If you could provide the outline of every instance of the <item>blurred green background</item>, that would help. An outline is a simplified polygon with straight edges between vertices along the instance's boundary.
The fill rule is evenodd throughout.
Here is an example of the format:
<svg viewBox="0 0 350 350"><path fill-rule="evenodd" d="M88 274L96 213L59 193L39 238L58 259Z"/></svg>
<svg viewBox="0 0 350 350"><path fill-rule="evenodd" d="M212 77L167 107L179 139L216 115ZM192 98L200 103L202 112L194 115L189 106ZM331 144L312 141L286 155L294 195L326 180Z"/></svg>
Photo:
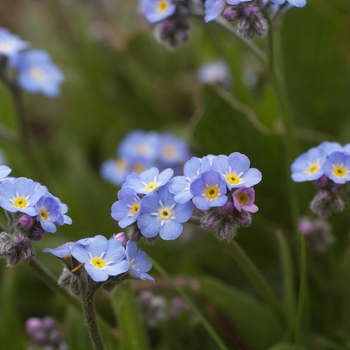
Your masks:
<svg viewBox="0 0 350 350"><path fill-rule="evenodd" d="M288 198L289 165L286 161L282 135L264 135L252 125L244 114L234 109L210 86L202 86L196 80L196 71L201 64L219 58L224 58L231 68L233 82L230 91L238 100L251 108L266 127L278 130L279 117L275 98L266 75L259 63L243 46L215 25L191 19L190 41L171 51L157 42L148 23L139 15L137 0L96 0L92 1L64 0L49 1L19 0L0 0L0 25L30 42L32 47L47 50L65 75L61 96L53 99L40 95L24 94L25 117L42 167L39 172L31 168L26 154L2 140L0 145L15 176L26 176L44 184L68 206L73 225L60 227L56 234L48 234L35 245L38 259L58 276L62 268L60 262L40 251L45 247L55 247L65 242L100 234L108 237L121 230L110 216L111 206L117 199L118 188L102 180L99 173L100 163L115 155L116 147L128 131L136 128L145 130L170 131L188 140L195 155L244 153L263 174L263 181L255 187L259 212L253 215L253 223L249 228L241 229L236 239L259 268L278 295L283 300L282 282L283 278L276 232L281 230L289 243L295 269L295 291L298 287L299 257L299 238L293 227ZM284 74L300 154L326 140L350 143L350 0L309 0L305 9L294 8L287 12L278 31L279 61ZM314 341L319 336L330 339L341 348L350 348L349 229L349 212L347 207L345 212L331 217L336 242L326 256L309 254L309 285L304 340L309 349L333 349ZM9 272L1 260L0 269L2 302L9 306L0 309L0 348L8 350L25 349L24 320L32 316L54 315L62 325L62 331L71 345L74 340L73 334L81 334L81 343L70 349L89 349L81 315L65 308L63 300L49 290L23 263ZM209 233L189 224L179 239L171 242L158 241L153 245L139 244L142 249L185 286L207 276L234 287L263 304L251 284L235 263L228 244L218 241ZM228 305L236 303L222 290L222 298L211 292L212 285L202 290L187 288L194 302L208 318L230 349L265 349L283 339L283 331L260 330L254 319L234 318L230 313ZM215 345L199 323L187 325L187 318L163 321L160 326L148 330L153 349L216 349ZM11 98L4 85L0 85L0 121L14 131L18 129ZM134 284L137 292L151 288L153 293L169 299L177 295L154 269L150 272L156 279L156 284L140 283ZM303 183L297 186L301 215L311 215L308 206L315 192L313 184ZM98 308L112 325L115 321L108 310L108 295L101 292L97 299ZM246 86L243 75L253 71L259 79L255 86ZM266 45L263 37L254 41L264 50ZM190 128L197 113L201 116L195 128ZM12 339L15 329L19 339Z"/></svg>

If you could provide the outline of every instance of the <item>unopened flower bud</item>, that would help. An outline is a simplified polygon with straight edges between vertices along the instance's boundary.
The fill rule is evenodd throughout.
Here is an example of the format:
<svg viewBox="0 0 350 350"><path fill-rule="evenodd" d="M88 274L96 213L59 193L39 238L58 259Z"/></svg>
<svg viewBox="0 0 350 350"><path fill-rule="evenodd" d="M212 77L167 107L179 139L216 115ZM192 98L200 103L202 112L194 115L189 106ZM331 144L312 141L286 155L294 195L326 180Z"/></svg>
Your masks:
<svg viewBox="0 0 350 350"><path fill-rule="evenodd" d="M238 19L238 14L237 10L236 10L232 7L228 7L224 10L223 15L228 21L233 21L237 19Z"/></svg>
<svg viewBox="0 0 350 350"><path fill-rule="evenodd" d="M21 228L25 230L30 228L33 224L33 218L27 214L23 214L19 217L18 221L20 225Z"/></svg>
<svg viewBox="0 0 350 350"><path fill-rule="evenodd" d="M121 232L113 235L113 239L114 239L120 242L123 246L123 247L127 247L126 246L127 239L126 236L124 232Z"/></svg>

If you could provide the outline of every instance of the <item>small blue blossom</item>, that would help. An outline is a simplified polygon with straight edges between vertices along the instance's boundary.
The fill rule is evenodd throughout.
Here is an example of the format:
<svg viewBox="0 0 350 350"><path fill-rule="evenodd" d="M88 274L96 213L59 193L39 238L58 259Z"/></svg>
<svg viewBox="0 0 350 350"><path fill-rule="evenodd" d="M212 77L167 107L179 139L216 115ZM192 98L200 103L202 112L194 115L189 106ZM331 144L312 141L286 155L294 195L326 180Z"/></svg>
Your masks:
<svg viewBox="0 0 350 350"><path fill-rule="evenodd" d="M319 179L324 173L323 169L323 165L326 159L327 155L325 151L322 148L318 147L316 148L312 148L307 152L301 155L293 162L291 166L292 174L292 179L296 182L311 181Z"/></svg>
<svg viewBox="0 0 350 350"><path fill-rule="evenodd" d="M220 173L225 180L229 189L243 187L251 187L255 185L260 182L262 178L262 174L259 170L254 168L250 168L250 161L248 157L238 152L234 152L227 157L223 155L215 157L212 162L212 169Z"/></svg>
<svg viewBox="0 0 350 350"><path fill-rule="evenodd" d="M169 181L173 174L173 170L169 168L166 169L160 173L158 169L153 167L139 174L134 173L128 176L125 183L123 187L132 187L137 194L147 194L159 187L165 184Z"/></svg>
<svg viewBox="0 0 350 350"><path fill-rule="evenodd" d="M18 54L21 50L26 49L29 45L29 43L22 40L17 36L10 33L10 31L4 28L0 28L0 55L2 55L9 58L12 58Z"/></svg>
<svg viewBox="0 0 350 350"><path fill-rule="evenodd" d="M183 140L176 137L170 133L164 133L159 136L159 159L161 163L165 166L170 166L176 164L180 164L186 162L190 157L190 155L187 143Z"/></svg>
<svg viewBox="0 0 350 350"><path fill-rule="evenodd" d="M193 206L191 202L189 202L182 204L177 203L174 199L174 195L170 193L166 185L161 187L156 191L150 193L141 200L141 214L137 220L137 224L141 232L145 237L150 238L157 236L159 234L162 239L167 240L172 240L177 238L183 231L183 223L189 220L192 215L193 210Z"/></svg>
<svg viewBox="0 0 350 350"><path fill-rule="evenodd" d="M72 256L79 262L84 264L85 269L94 282L102 282L107 280L111 276L116 276L124 273L128 271L129 265L125 258L125 249L119 241L114 239L107 240L104 236L98 235L89 239L88 244L83 246L75 244L71 251Z"/></svg>
<svg viewBox="0 0 350 350"><path fill-rule="evenodd" d="M203 210L207 210L213 207L220 207L224 205L227 201L227 196L225 195L227 191L226 184L219 173L216 171L205 171L196 179L192 183L190 187L190 191L194 196L192 200L194 204L198 209Z"/></svg>
<svg viewBox="0 0 350 350"><path fill-rule="evenodd" d="M56 248L45 248L44 247L43 252L48 253L50 253L57 257L61 259L65 257L70 254L72 250L75 245L86 246L89 242L90 238L84 238L75 242L68 242L63 244Z"/></svg>
<svg viewBox="0 0 350 350"><path fill-rule="evenodd" d="M118 225L122 228L130 225L136 221L140 214L140 203L141 199L135 192L132 188L128 187L123 187L118 193L118 198L119 200L115 202L112 206L112 210L111 215L114 219L118 221Z"/></svg>
<svg viewBox="0 0 350 350"><path fill-rule="evenodd" d="M154 278L147 273L152 267L152 263L148 259L146 253L138 250L135 242L129 240L126 245L126 257L129 265L129 269L128 271L131 276L137 279L148 280L154 282Z"/></svg>
<svg viewBox="0 0 350 350"><path fill-rule="evenodd" d="M60 214L59 211L60 208L58 203L52 196L46 195L40 198L36 205L39 212L36 219L41 225L44 230L48 232L52 233L56 232L56 227L55 223L59 217Z"/></svg>
<svg viewBox="0 0 350 350"><path fill-rule="evenodd" d="M46 51L40 50L32 50L18 54L11 64L18 70L18 75L17 80L20 87L24 90L31 93L38 93L40 92L49 97L56 97L60 92L60 85L64 78L62 73L58 67L52 63L50 56Z"/></svg>
<svg viewBox="0 0 350 350"><path fill-rule="evenodd" d="M329 155L323 165L323 170L325 175L335 183L338 184L343 184L350 181L350 155L346 153L342 152L334 152Z"/></svg>
<svg viewBox="0 0 350 350"><path fill-rule="evenodd" d="M100 171L103 179L112 183L113 184L118 186L122 184L130 173L128 160L124 158L120 158L116 159L110 159L102 163Z"/></svg>
<svg viewBox="0 0 350 350"><path fill-rule="evenodd" d="M340 143L336 142L323 141L318 147L319 148L326 152L327 154L328 155L332 153L337 151L341 152L343 151L343 147Z"/></svg>
<svg viewBox="0 0 350 350"><path fill-rule="evenodd" d="M170 0L140 0L141 4L141 7L142 11L146 18L148 22L153 23L158 22L172 15L176 10L176 5Z"/></svg>
<svg viewBox="0 0 350 350"><path fill-rule="evenodd" d="M10 212L22 212L32 216L36 216L39 212L36 206L38 201L46 192L45 188L39 185L33 181L26 178L21 177L16 179L2 182L0 185L0 204L2 208Z"/></svg>

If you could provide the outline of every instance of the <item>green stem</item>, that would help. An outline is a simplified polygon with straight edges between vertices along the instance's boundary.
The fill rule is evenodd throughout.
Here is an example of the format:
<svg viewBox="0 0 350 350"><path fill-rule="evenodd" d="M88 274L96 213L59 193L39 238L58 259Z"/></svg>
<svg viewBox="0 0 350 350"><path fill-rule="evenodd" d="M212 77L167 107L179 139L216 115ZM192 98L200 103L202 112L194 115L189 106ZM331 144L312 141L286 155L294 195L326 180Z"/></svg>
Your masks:
<svg viewBox="0 0 350 350"><path fill-rule="evenodd" d="M94 303L94 297L95 293L101 284L93 282L90 278L88 281L83 281L79 278L79 283L82 301L83 311L86 325L94 350L106 350L106 346L105 346L103 338L101 334L97 323L95 306Z"/></svg>
<svg viewBox="0 0 350 350"><path fill-rule="evenodd" d="M171 285L177 292L186 302L188 305L197 316L200 321L214 341L217 345L219 349L224 350L228 350L228 349L214 329L204 316L192 302L184 291L180 288L178 286L162 267L153 259L149 258L152 262L152 263L155 268Z"/></svg>
<svg viewBox="0 0 350 350"><path fill-rule="evenodd" d="M235 240L233 240L229 248L230 254L258 291L265 300L268 303L278 319L282 324L286 324L286 319L285 314L274 293L266 281L261 273L253 262Z"/></svg>
<svg viewBox="0 0 350 350"><path fill-rule="evenodd" d="M82 305L81 301L71 294L64 288L60 287L57 283L57 277L53 274L40 263L37 259L33 258L27 264L38 276L49 288L60 295L71 305L77 309L81 311L82 309ZM110 326L106 322L103 318L98 315L98 322L105 335L111 340L111 343L115 343L115 335L112 331Z"/></svg>
<svg viewBox="0 0 350 350"><path fill-rule="evenodd" d="M307 286L306 281L306 249L305 244L304 237L301 233L300 237L301 245L301 266L300 279L299 296L298 303L296 320L295 339L295 349L297 350L301 348L301 342L303 325L303 318L305 306L306 296L306 290Z"/></svg>

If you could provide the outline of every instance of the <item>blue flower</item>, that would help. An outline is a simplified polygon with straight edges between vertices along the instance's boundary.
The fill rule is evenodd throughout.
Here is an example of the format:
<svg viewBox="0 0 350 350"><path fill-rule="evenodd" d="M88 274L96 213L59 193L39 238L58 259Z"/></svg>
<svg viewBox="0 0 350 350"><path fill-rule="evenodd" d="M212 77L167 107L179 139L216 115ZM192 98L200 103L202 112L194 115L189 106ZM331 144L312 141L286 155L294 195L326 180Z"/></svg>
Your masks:
<svg viewBox="0 0 350 350"><path fill-rule="evenodd" d="M102 163L100 171L103 179L112 183L113 184L118 186L122 184L130 173L128 160L124 158L120 158L116 159L110 159Z"/></svg>
<svg viewBox="0 0 350 350"><path fill-rule="evenodd" d="M319 179L324 173L323 168L322 168L327 156L326 152L322 148L318 147L316 148L311 148L308 152L304 153L297 158L291 165L292 175L292 179L296 182L311 181Z"/></svg>
<svg viewBox="0 0 350 350"><path fill-rule="evenodd" d="M141 199L137 195L133 189L129 187L123 187L118 193L118 198L119 200L115 202L112 206L112 210L111 215L114 219L118 221L118 225L122 228L128 226L136 221L140 214L140 203Z"/></svg>
<svg viewBox="0 0 350 350"><path fill-rule="evenodd" d="M138 250L135 242L132 241L128 241L126 247L126 257L129 265L129 269L128 271L131 276L137 279L148 280L154 282L154 278L147 273L152 267L152 263L148 259L146 253Z"/></svg>
<svg viewBox="0 0 350 350"><path fill-rule="evenodd" d="M37 202L43 195L47 193L46 189L42 186L31 180L26 178L21 177L14 180L5 181L0 184L0 204L2 208L10 212L22 212L32 216L36 216L39 212L36 206Z"/></svg>
<svg viewBox="0 0 350 350"><path fill-rule="evenodd" d="M224 205L227 201L227 196L225 195L227 190L225 182L217 171L205 171L196 179L192 183L190 187L190 191L194 196L192 200L194 204L198 209L203 210L207 210L213 207L220 207Z"/></svg>
<svg viewBox="0 0 350 350"><path fill-rule="evenodd" d="M217 171L221 173L226 182L229 189L243 187L251 187L260 182L262 177L261 173L258 169L250 168L250 162L248 157L238 152L234 152L227 157L223 155L215 157L212 164L212 169Z"/></svg>
<svg viewBox="0 0 350 350"><path fill-rule="evenodd" d="M169 181L173 174L173 170L169 168L166 169L160 173L158 169L153 167L139 174L134 173L128 176L125 183L122 187L129 187L133 188L136 193L141 194L147 194L159 187L165 184Z"/></svg>
<svg viewBox="0 0 350 350"><path fill-rule="evenodd" d="M148 22L153 23L158 22L172 15L176 10L176 5L170 0L140 0L143 14L144 14Z"/></svg>
<svg viewBox="0 0 350 350"><path fill-rule="evenodd" d="M46 51L40 50L31 50L24 53L21 53L12 61L12 65L18 70L18 75L17 80L20 87L24 90L31 93L36 93L40 92L49 97L56 97L60 92L60 85L63 80L63 75L59 68L51 62L50 56Z"/></svg>
<svg viewBox="0 0 350 350"><path fill-rule="evenodd" d="M172 240L177 238L182 232L184 222L188 221L192 214L193 210L193 206L191 202L189 202L182 204L177 203L174 199L174 195L170 193L167 186L162 186L156 191L150 193L141 200L141 214L137 220L137 224L142 234L146 237L151 238L156 236L159 234L162 239L167 240Z"/></svg>
<svg viewBox="0 0 350 350"><path fill-rule="evenodd" d="M18 36L11 34L8 30L4 28L0 28L0 54L9 58L12 58L18 54L21 50L26 49L29 45L29 43L21 40Z"/></svg>
<svg viewBox="0 0 350 350"><path fill-rule="evenodd" d="M342 152L343 151L343 147L340 143L336 142L333 142L325 141L321 143L317 148L319 148L326 152L327 154L328 155L336 151Z"/></svg>
<svg viewBox="0 0 350 350"><path fill-rule="evenodd" d="M168 166L183 163L190 158L189 151L187 143L183 140L176 137L170 133L166 133L159 135L159 159L163 166Z"/></svg>
<svg viewBox="0 0 350 350"><path fill-rule="evenodd" d="M116 276L124 273L128 271L129 265L125 258L125 250L120 242L114 239L107 240L104 236L98 235L89 239L88 244L84 246L78 245L74 245L71 251L72 256L80 263L84 263L84 267L91 278L96 282L102 282L107 280L111 276Z"/></svg>
<svg viewBox="0 0 350 350"><path fill-rule="evenodd" d="M83 246L88 244L90 239L91 238L85 238L80 240L76 242L68 242L63 244L56 248L45 248L44 247L43 252L48 253L50 253L57 257L61 259L65 257L70 254L72 250L75 245L79 245Z"/></svg>
<svg viewBox="0 0 350 350"><path fill-rule="evenodd" d="M323 165L323 170L325 175L335 183L338 184L343 184L350 181L350 155L346 153L342 152L334 152L329 155Z"/></svg>

